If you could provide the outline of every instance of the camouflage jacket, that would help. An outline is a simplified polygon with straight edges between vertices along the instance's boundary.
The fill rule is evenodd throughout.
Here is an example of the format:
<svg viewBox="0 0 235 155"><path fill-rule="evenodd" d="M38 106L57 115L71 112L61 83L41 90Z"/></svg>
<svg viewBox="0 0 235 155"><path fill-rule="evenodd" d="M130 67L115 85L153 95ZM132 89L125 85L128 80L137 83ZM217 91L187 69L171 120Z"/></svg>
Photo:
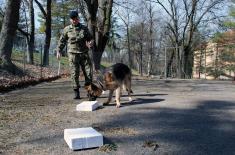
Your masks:
<svg viewBox="0 0 235 155"><path fill-rule="evenodd" d="M86 41L88 41L92 40L92 37L87 28L83 25L79 23L78 25L72 25L72 24L64 28L63 32L60 38L58 43L57 50L58 51L61 53L61 52L67 43L68 45L68 52L71 53L83 53L88 51L89 50L87 46L86 45Z"/></svg>

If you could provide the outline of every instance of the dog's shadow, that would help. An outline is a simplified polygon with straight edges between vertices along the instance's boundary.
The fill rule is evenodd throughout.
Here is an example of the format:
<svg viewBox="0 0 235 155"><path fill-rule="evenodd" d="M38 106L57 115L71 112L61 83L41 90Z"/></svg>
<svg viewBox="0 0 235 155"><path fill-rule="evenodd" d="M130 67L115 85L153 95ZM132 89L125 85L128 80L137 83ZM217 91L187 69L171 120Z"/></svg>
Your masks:
<svg viewBox="0 0 235 155"><path fill-rule="evenodd" d="M167 94L151 94L147 93L149 94L139 94L131 95L132 97L136 97L131 101L127 101L126 97L128 97L128 95L122 95L121 100L120 98L121 102L121 107L131 106L136 105L144 104L155 103L160 102L165 100L166 99L153 98L153 97L161 95L169 95ZM114 100L113 102L107 105L103 105L106 106L116 106L116 102ZM139 98L141 97L146 97L144 98ZM147 97L152 97L150 98L145 98Z"/></svg>
<svg viewBox="0 0 235 155"><path fill-rule="evenodd" d="M167 94L159 94L151 93L148 93L144 94L133 94L130 96L135 97L149 97L160 96L169 95ZM105 94L100 97L98 98L107 98L108 97L107 94ZM120 96L122 97L120 98L127 97L129 96L126 94ZM113 97L115 97L114 94Z"/></svg>
<svg viewBox="0 0 235 155"><path fill-rule="evenodd" d="M123 107L128 106L138 105L143 104L155 103L164 101L166 99L157 99L143 98L137 98L131 101L126 102L122 102L121 104Z"/></svg>
<svg viewBox="0 0 235 155"><path fill-rule="evenodd" d="M150 93L146 93L144 94L133 94L130 96L135 97L139 97L137 96L142 97L146 97L144 96L149 97L160 96L169 95L167 94L162 94ZM129 95L122 95L122 97L126 97Z"/></svg>

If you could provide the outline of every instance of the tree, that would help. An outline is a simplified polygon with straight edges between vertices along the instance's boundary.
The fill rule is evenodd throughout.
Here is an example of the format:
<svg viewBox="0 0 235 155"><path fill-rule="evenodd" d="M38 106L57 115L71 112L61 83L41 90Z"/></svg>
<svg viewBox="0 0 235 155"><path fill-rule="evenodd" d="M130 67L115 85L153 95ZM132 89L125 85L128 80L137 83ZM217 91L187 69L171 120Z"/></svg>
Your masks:
<svg viewBox="0 0 235 155"><path fill-rule="evenodd" d="M126 0L121 0L120 3L121 4L116 4L122 8L119 10L117 10L117 13L123 23L124 23L126 32L126 41L127 47L128 59L129 67L131 68L135 67L132 65L134 65L133 54L131 50L130 41L130 31L131 17L131 13L132 13L134 9L130 7L134 7L131 3L130 1Z"/></svg>
<svg viewBox="0 0 235 155"><path fill-rule="evenodd" d="M117 17L112 17L112 19L110 31L110 36L107 46L108 48L106 53L108 58L109 62L118 62L116 58L116 56L120 50L120 45L118 45L118 41L120 41L121 37L118 33L117 30L119 28L118 21Z"/></svg>
<svg viewBox="0 0 235 155"><path fill-rule="evenodd" d="M109 38L111 23L111 16L112 12L113 0L95 0L97 1L91 0L84 0L86 4L88 13L86 16L86 20L88 21L88 26L89 30L93 36L95 40L94 47L92 51L93 54L95 70L99 70L102 56L103 53Z"/></svg>
<svg viewBox="0 0 235 155"><path fill-rule="evenodd" d="M8 0L6 5L6 9L3 21L3 23L0 35L1 40L0 45L0 56L2 60L2 62L1 67L7 69L12 72L14 73L16 72L16 68L14 64L12 63L11 58L12 51L13 45L13 40L16 33L18 21L19 21L19 12L21 0L13 1L15 0Z"/></svg>
<svg viewBox="0 0 235 155"><path fill-rule="evenodd" d="M177 77L190 78L192 77L193 59L194 50L195 45L194 38L196 33L199 29L202 24L206 24L218 18L217 11L218 13L218 6L224 1L218 0L209 0L211 1L203 0L184 0L180 1L172 0L165 1L161 0L152 0L161 6L167 15L167 27L171 33L171 39L173 43L176 48L176 52L177 68ZM181 51L179 47L183 47Z"/></svg>
<svg viewBox="0 0 235 155"><path fill-rule="evenodd" d="M43 66L45 66L49 65L49 53L51 38L51 10L52 0L47 0L46 3L46 11L44 8L42 4L37 0L35 0L35 1L42 13L43 17L45 20L45 36L46 34L44 46L43 62Z"/></svg>
<svg viewBox="0 0 235 155"><path fill-rule="evenodd" d="M33 55L35 48L35 44L34 46L35 40L35 24L34 13L33 0L24 0L23 3L23 15L22 19L24 19L25 25L22 29L19 25L18 30L18 31L26 37L27 43L27 63L32 64L34 63L33 56ZM28 24L27 13L26 6L27 6L29 10L29 22ZM25 4L26 2L26 5Z"/></svg>
<svg viewBox="0 0 235 155"><path fill-rule="evenodd" d="M232 0L231 6L230 7L229 14L230 18L224 21L223 26L224 26L229 29L235 29L235 20L234 22L235 14L235 10L234 3L235 5L235 0Z"/></svg>
<svg viewBox="0 0 235 155"><path fill-rule="evenodd" d="M135 51L134 52L138 66L138 70L140 75L142 76L144 71L144 66L143 68L144 63L143 58L145 55L143 54L146 47L145 45L147 44L147 30L146 25L143 21L139 23L137 23L135 24L130 27L130 41L131 51Z"/></svg>
<svg viewBox="0 0 235 155"><path fill-rule="evenodd" d="M154 39L155 41L154 36L154 15L152 2L150 0L149 4L148 2L145 2L145 3L149 17L148 16L149 20L149 34L148 38L149 42L148 50L148 54L147 69L147 74L149 77L152 73L153 58L154 50Z"/></svg>
<svg viewBox="0 0 235 155"><path fill-rule="evenodd" d="M1 29L4 16L4 13L1 7L0 10L0 31Z"/></svg>
<svg viewBox="0 0 235 155"><path fill-rule="evenodd" d="M54 0L52 3L52 34L54 37L55 35L58 41L60 35L60 31L67 25L69 24L69 21L68 14L70 10L74 9L74 3L71 3L74 1L58 0Z"/></svg>
<svg viewBox="0 0 235 155"><path fill-rule="evenodd" d="M224 75L231 78L232 76L231 77L232 73L231 75L232 71L234 76L235 72L235 46L233 45L226 45L228 46L224 46L224 48L219 56L220 61L220 65L222 65L221 67L223 70L223 75ZM226 71L229 71L229 74L226 74Z"/></svg>

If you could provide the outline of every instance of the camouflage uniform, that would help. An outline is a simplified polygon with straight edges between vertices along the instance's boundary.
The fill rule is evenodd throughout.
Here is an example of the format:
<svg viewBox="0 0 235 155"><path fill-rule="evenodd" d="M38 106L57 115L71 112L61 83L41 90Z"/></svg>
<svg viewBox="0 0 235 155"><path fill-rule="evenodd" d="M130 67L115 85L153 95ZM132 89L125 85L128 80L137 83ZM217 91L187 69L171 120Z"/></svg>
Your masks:
<svg viewBox="0 0 235 155"><path fill-rule="evenodd" d="M70 25L64 28L63 32L61 36L57 47L57 51L61 52L66 44L67 42L68 46L68 52L69 62L71 69L71 73L72 85L74 89L78 89L80 87L79 83L79 79L80 65L83 72L85 79L85 85L89 84L92 80L91 67L92 67L90 58L88 53L89 49L86 45L86 41L91 41L92 37L87 28L80 23L76 25Z"/></svg>

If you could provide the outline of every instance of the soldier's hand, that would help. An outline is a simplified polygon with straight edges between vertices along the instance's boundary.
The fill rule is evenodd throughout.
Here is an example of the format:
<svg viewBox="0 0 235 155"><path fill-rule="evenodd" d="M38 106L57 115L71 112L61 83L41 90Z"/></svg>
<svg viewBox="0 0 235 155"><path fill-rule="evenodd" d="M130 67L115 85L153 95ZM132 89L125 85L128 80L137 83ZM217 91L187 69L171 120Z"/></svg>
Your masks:
<svg viewBox="0 0 235 155"><path fill-rule="evenodd" d="M89 41L86 41L86 45L89 49L93 46L94 42L93 40Z"/></svg>
<svg viewBox="0 0 235 155"><path fill-rule="evenodd" d="M59 61L61 57L61 53L57 51L57 55L56 56Z"/></svg>

